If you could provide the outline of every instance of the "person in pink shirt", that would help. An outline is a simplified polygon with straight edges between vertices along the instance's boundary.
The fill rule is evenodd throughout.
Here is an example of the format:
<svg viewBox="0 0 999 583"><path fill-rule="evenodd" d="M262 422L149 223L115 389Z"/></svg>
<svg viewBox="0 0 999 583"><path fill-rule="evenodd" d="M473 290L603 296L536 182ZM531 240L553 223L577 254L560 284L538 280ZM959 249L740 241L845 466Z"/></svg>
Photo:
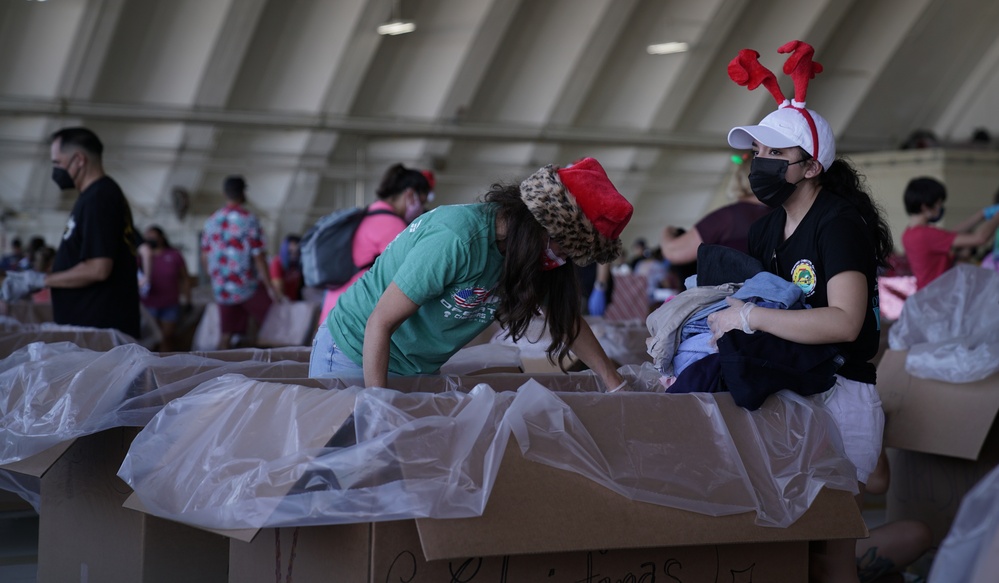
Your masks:
<svg viewBox="0 0 999 583"><path fill-rule="evenodd" d="M904 203L910 221L902 236L902 243L916 280L916 290L920 290L955 265L955 250L978 247L986 243L999 226L999 205L981 210L967 218L952 231L938 228L932 225L943 218L946 187L940 182L930 177L920 177L909 181L904 194ZM981 222L976 230L970 230Z"/></svg>
<svg viewBox="0 0 999 583"><path fill-rule="evenodd" d="M387 169L376 192L378 200L367 207L369 212L381 210L390 212L369 215L362 220L354 235L352 250L354 263L358 266L370 265L385 249L392 240L411 222L424 211L431 190L431 186L425 174L419 171L407 168L401 164L395 164ZM341 294L366 273L368 269L362 269L347 283L334 289L328 289L325 295L319 322L325 322L328 314L332 310Z"/></svg>
<svg viewBox="0 0 999 583"><path fill-rule="evenodd" d="M143 236L150 251L148 255L148 264L143 266L148 290L141 296L141 302L155 319L161 331L162 337L159 350L163 352L171 352L178 349L177 329L184 307L191 306L191 281L183 255L171 245L164 232L160 227L155 225L147 228Z"/></svg>

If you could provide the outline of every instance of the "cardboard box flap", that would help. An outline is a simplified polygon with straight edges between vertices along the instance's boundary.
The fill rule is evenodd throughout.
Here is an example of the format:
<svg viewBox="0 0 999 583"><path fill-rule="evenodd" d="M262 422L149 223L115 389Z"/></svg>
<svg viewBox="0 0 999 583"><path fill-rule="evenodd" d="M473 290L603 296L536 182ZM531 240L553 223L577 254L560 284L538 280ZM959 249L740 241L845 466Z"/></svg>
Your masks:
<svg viewBox="0 0 999 583"><path fill-rule="evenodd" d="M627 499L582 476L523 459L515 443L510 443L485 512L481 517L449 520L417 519L417 524L425 556L429 560L534 553L736 543L852 538L865 538L868 533L852 495L845 491L823 489L805 514L789 528L756 526L753 513L715 517Z"/></svg>
<svg viewBox="0 0 999 583"><path fill-rule="evenodd" d="M0 468L11 471L39 478L54 465L59 458L71 447L76 440L70 439L50 447L39 453L22 460L2 465Z"/></svg>
<svg viewBox="0 0 999 583"><path fill-rule="evenodd" d="M999 374L980 381L969 383L953 383L913 377L905 369L906 351L888 350L878 366L878 387L886 417L884 445L888 447L974 460L978 458L999 410Z"/></svg>
<svg viewBox="0 0 999 583"><path fill-rule="evenodd" d="M202 529L202 530L245 542L251 542L261 529L236 529L230 530L208 529ZM133 491L126 499L122 505L125 508L147 514L151 514L135 493Z"/></svg>

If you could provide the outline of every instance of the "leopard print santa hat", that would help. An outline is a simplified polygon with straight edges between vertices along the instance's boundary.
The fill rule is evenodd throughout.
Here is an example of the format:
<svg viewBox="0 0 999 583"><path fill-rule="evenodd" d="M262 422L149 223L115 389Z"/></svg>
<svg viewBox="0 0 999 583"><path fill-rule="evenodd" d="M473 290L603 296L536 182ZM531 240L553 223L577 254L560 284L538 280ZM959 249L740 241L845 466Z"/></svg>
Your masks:
<svg viewBox="0 0 999 583"><path fill-rule="evenodd" d="M593 262L608 263L619 257L624 250L619 236L633 215L633 206L612 184L598 161L592 158L585 158L563 169L553 165L547 165L528 177L520 185L521 197L537 221L570 257L576 265L584 266Z"/></svg>

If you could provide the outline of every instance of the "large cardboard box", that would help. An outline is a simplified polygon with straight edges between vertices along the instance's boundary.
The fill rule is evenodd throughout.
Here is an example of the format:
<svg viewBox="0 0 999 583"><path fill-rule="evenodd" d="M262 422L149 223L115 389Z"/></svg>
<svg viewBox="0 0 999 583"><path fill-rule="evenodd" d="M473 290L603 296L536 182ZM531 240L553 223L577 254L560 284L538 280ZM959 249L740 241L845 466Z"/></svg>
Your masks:
<svg viewBox="0 0 999 583"><path fill-rule="evenodd" d="M824 489L807 513L788 529L756 526L751 514L714 517L626 499L581 476L526 460L510 445L483 517L452 520L425 519L366 524L230 531L230 583L269 582L275 568L310 581L371 583L390 580L413 582L474 581L575 583L581 581L633 581L648 580L711 581L720 575L722 580L790 583L807 581L808 540L863 537L868 534L850 493Z"/></svg>
<svg viewBox="0 0 999 583"><path fill-rule="evenodd" d="M974 383L953 383L913 377L905 369L906 351L887 350L878 367L878 388L886 415L884 445L888 448L891 482L886 498L887 520L914 519L927 523L932 530L934 544L938 544L946 535L965 494L999 462L999 431L995 423L999 407L999 374Z"/></svg>
<svg viewBox="0 0 999 583"><path fill-rule="evenodd" d="M26 459L0 466L0 471L37 480L40 487L38 561L39 582L91 581L132 583L141 582L216 582L227 578L228 540L221 536L133 511L122 506L132 490L116 475L132 441L140 427L116 427L98 433L64 441ZM292 360L303 351L291 348L266 350L222 351L223 361L256 360L263 361ZM106 330L97 330L95 337L104 339ZM150 380L148 385L138 385L156 387L155 381ZM303 363L300 370L307 373L307 365ZM91 337L90 331L83 331L84 336Z"/></svg>
<svg viewBox="0 0 999 583"><path fill-rule="evenodd" d="M679 581L714 581L791 583L807 581L807 542L686 546L633 549L476 556L426 561L419 530L411 520L368 524L267 529L249 543L233 541L230 554L229 583L270 582L276 573L315 583L369 583L389 581L425 582L568 583Z"/></svg>
<svg viewBox="0 0 999 583"><path fill-rule="evenodd" d="M823 489L805 515L787 529L758 526L753 513L716 517L630 500L582 476L523 458L515 442L509 443L484 515L473 518L445 520L427 519L346 525L231 531L219 531L232 539L229 552L229 582L271 581L277 571L310 581L500 581L578 582L585 581L713 580L794 582L807 580L807 541L867 537L867 530L850 492ZM665 406L676 407L676 401L652 394L627 394L618 401L604 401L603 407L627 407L642 413L649 422L637 430L663 436L678 429L655 423ZM468 382L486 382L496 390L516 390L529 376L510 374L468 378ZM557 375L534 377L545 385L560 386L568 377L588 391L599 382L593 374L571 376ZM602 406L572 407L582 422L592 429L607 412ZM749 431L731 414L730 430L752 441ZM721 407L723 415L740 411L730 400ZM125 505L142 511L141 503L133 495ZM571 408L574 393L559 393ZM307 380L300 384L321 387L324 381ZM605 432L618 432L621 428L606 426ZM340 424L330 423L330 437Z"/></svg>
<svg viewBox="0 0 999 583"><path fill-rule="evenodd" d="M39 511L38 582L96 581L116 583L198 581L210 582L226 580L227 540L221 536L125 509L121 505L132 491L116 474L132 440L138 432L138 428L116 428L60 444L27 459L2 466L4 470L39 477L41 485L41 503Z"/></svg>

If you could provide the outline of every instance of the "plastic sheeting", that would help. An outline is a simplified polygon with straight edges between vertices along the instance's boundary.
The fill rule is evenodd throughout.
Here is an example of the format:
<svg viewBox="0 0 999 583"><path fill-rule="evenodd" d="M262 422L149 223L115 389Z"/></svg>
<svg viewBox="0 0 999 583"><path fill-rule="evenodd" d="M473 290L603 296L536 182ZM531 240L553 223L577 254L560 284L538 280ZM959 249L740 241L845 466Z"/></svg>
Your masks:
<svg viewBox="0 0 999 583"><path fill-rule="evenodd" d="M996 468L983 478L963 499L954 522L935 556L929 578L930 583L941 583L995 580L994 566L987 565L999 539L999 468Z"/></svg>
<svg viewBox="0 0 999 583"><path fill-rule="evenodd" d="M889 345L892 350L907 350L906 369L912 376L955 383L979 381L999 371L999 273L968 265L957 265L907 299L899 319L889 331Z"/></svg>
<svg viewBox="0 0 999 583"><path fill-rule="evenodd" d="M484 344L460 349L440 367L440 372L445 375L458 374L468 374L489 368L517 368L521 367L520 349L515 346L500 344Z"/></svg>
<svg viewBox="0 0 999 583"><path fill-rule="evenodd" d="M30 504L36 512L40 512L40 478L26 475L4 469L0 469L0 489L12 492Z"/></svg>
<svg viewBox="0 0 999 583"><path fill-rule="evenodd" d="M32 324L23 324L8 317L0 317L0 358L6 357L22 347L34 342L71 342L80 347L103 351L118 346L136 342L133 338L115 329L106 329L61 325L52 323Z"/></svg>
<svg viewBox="0 0 999 583"><path fill-rule="evenodd" d="M167 402L188 392L204 382L224 374L236 372L255 377L294 378L307 376L307 364L284 361L275 363L257 362L227 362L183 354L162 357L135 344L121 345L103 353L80 348L70 343L33 343L0 361L0 465L27 458L61 442L114 427L145 425Z"/></svg>
<svg viewBox="0 0 999 583"><path fill-rule="evenodd" d="M601 346L610 358L621 365L637 365L651 361L646 345L646 340L649 335L644 319L636 320L615 321L587 315L586 319Z"/></svg>
<svg viewBox="0 0 999 583"><path fill-rule="evenodd" d="M203 527L221 529L263 528L268 526L333 524L427 517L458 518L482 514L512 432L526 458L581 474L628 498L714 515L756 511L758 525L790 526L805 510L823 486L856 492L855 468L842 456L839 435L825 410L798 396L782 394L754 413L738 408L726 396L575 393L553 393L531 379L516 392L496 392L482 383L467 393L402 393L385 389L322 390L226 376L168 404L136 438L119 472L151 514ZM352 408L357 431L331 431Z"/></svg>

